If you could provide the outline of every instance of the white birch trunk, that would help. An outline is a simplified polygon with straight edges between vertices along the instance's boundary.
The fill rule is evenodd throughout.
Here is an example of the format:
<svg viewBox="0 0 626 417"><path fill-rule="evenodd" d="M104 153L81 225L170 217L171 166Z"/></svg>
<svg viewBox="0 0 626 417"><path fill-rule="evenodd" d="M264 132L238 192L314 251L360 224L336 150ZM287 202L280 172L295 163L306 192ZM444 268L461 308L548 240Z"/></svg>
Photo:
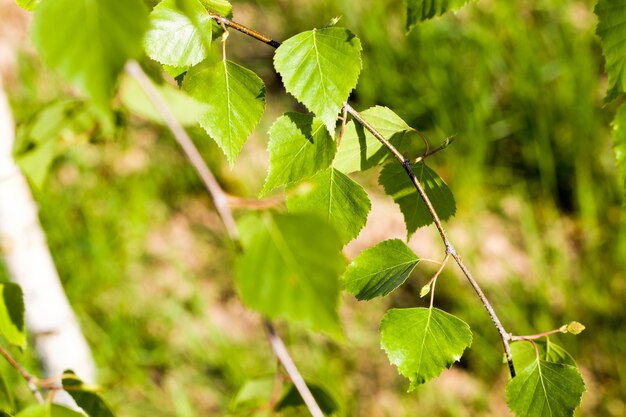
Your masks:
<svg viewBox="0 0 626 417"><path fill-rule="evenodd" d="M35 347L43 365L46 376L51 377L60 376L65 369L73 369L80 378L89 383L95 382L95 367L90 349L81 331L77 320L63 290L38 219L37 208L32 196L27 182L12 159L12 149L15 138L14 121L0 77L0 254L4 259L11 279L22 287L24 293L26 326L33 338Z"/></svg>

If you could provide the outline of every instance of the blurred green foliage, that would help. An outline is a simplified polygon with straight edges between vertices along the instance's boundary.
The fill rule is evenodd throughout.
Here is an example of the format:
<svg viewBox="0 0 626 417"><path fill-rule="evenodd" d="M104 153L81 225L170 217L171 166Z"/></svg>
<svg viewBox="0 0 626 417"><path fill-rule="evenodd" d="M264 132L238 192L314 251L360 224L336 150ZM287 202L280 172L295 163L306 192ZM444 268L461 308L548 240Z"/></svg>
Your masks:
<svg viewBox="0 0 626 417"><path fill-rule="evenodd" d="M626 224L609 138L609 125L614 109L601 107L606 87L591 1L481 0L454 14L416 26L408 38L403 35L404 21L401 1L260 0L235 2L235 19L278 40L327 23L336 16L362 40L364 66L352 104L358 109L384 104L430 138L431 146L456 133L457 141L432 162L454 191L459 213L450 223L463 239L462 250L507 327L520 335L551 329L575 319L588 326L580 336L556 336L578 362L588 385L582 415L626 416L626 335L624 331L626 283ZM256 315L244 311L233 291L231 248L199 180L168 133L120 111L117 118L122 130L73 147L53 163L50 179L35 194L57 267L99 363L106 397L119 413L129 416L167 416L224 415L230 412L237 391L247 379L270 376L276 368ZM379 349L378 323L387 307L415 306L418 292L433 271L420 267L407 286L384 300L358 304L346 295L342 311L348 339L342 346L296 329L281 329L305 374L330 390L345 415L394 416L421 414L437 416L505 415L504 386L506 379L498 336L474 295L451 266L438 281L436 305L463 318L474 330L474 342L458 367L413 393L405 394L406 384ZM22 52L17 83L8 87L18 125L27 125L33 114L65 91L57 77L46 72L36 58ZM233 33L229 39L229 58L258 72L268 87L268 116L256 130L262 143L273 117L292 106L271 66L272 49ZM254 144L244 147L244 159L230 172L216 147L199 129L191 131L198 146L227 189L234 194L256 196L264 165ZM496 224L511 247L523 255L523 270L514 267L515 257L508 253L496 260L506 271L494 280L484 250ZM367 185L375 184L374 177L359 177ZM28 400L27 389L17 396Z"/></svg>

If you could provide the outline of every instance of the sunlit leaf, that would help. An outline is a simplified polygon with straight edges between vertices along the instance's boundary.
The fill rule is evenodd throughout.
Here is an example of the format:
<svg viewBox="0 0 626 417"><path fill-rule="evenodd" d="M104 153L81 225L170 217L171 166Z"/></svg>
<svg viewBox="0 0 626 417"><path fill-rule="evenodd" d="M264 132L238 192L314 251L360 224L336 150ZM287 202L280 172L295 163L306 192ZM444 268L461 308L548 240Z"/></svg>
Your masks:
<svg viewBox="0 0 626 417"><path fill-rule="evenodd" d="M33 40L44 62L50 67L57 70L83 92L88 95L102 112L108 113L109 103L119 74L128 58L138 58L142 53L142 39L145 31L148 27L148 12L142 0L45 0L37 8L33 25Z"/></svg>
<svg viewBox="0 0 626 417"><path fill-rule="evenodd" d="M455 10L460 8L471 0L405 0L405 4L407 9L406 31L409 32L417 23L443 14L449 11Z"/></svg>
<svg viewBox="0 0 626 417"><path fill-rule="evenodd" d="M350 120L347 125L332 166L345 173L349 173L357 171L363 171L378 165L391 156L390 152L368 131L360 124ZM402 152L405 144L409 138L405 133L413 130L396 114L386 107L376 106L360 112L364 119Z"/></svg>
<svg viewBox="0 0 626 417"><path fill-rule="evenodd" d="M595 8L595 12L598 17L598 24L596 30L597 35L600 37L602 49L606 60L605 68L608 75L608 91L605 100L610 101L614 99L621 93L626 92L626 0L599 0Z"/></svg>
<svg viewBox="0 0 626 417"><path fill-rule="evenodd" d="M622 104L619 109L612 123L613 130L614 152L617 166L621 176L623 185L623 190L626 194L626 105Z"/></svg>
<svg viewBox="0 0 626 417"><path fill-rule="evenodd" d="M341 244L338 234L330 224L320 217L307 214L268 214L256 220L262 225L246 222L247 229L240 228L243 242L247 242L243 255L236 266L236 280L239 292L245 305L270 318L281 318L302 324L314 330L321 330L333 335L341 334L337 310L339 298L339 276L345 265L341 250ZM253 236L247 236L252 231Z"/></svg>
<svg viewBox="0 0 626 417"><path fill-rule="evenodd" d="M336 147L335 143L324 126L321 120L310 115L297 113L286 113L274 122L269 132L270 138L268 147L270 163L269 171L261 193L261 197L278 186L290 184L308 178L329 167L336 152Z"/></svg>
<svg viewBox="0 0 626 417"><path fill-rule="evenodd" d="M335 227L339 233L344 244L355 238L366 223L371 204L365 190L358 184L342 173L332 168L328 168L295 187L288 195L287 206L290 212L308 212L317 214L328 219Z"/></svg>
<svg viewBox="0 0 626 417"><path fill-rule="evenodd" d="M572 417L576 408L580 404L585 387L584 382L576 367L560 363L549 362L543 359L534 361L508 382L506 390L506 400L509 407L517 417Z"/></svg>
<svg viewBox="0 0 626 417"><path fill-rule="evenodd" d="M153 10L150 14L150 28L146 34L144 42L147 54L153 59L163 64L175 67L193 66L202 61L207 55L206 47L211 43L212 25L212 20L199 0L185 0L184 7L180 7L177 0L162 0Z"/></svg>
<svg viewBox="0 0 626 417"><path fill-rule="evenodd" d="M89 417L114 417L114 415L101 397L92 389L84 385L82 381L70 370L66 370L62 381L63 387L70 395L74 400L78 406L82 408L86 412Z"/></svg>
<svg viewBox="0 0 626 417"><path fill-rule="evenodd" d="M16 0L17 4L21 7L29 11L34 11L38 7L42 0Z"/></svg>
<svg viewBox="0 0 626 417"><path fill-rule="evenodd" d="M186 88L193 97L205 105L207 109L199 119L200 124L217 143L223 151L232 167L241 149L263 114L265 107L265 87L262 80L253 72L231 61L221 61L214 66L195 74L187 81Z"/></svg>
<svg viewBox="0 0 626 417"><path fill-rule="evenodd" d="M403 167L395 162L385 165L379 176L379 182L383 187L386 194L390 195L399 206L405 220L408 238L419 228L433 223L433 219L424 202L418 193ZM435 210L442 221L448 219L456 213L456 203L450 190L443 180L432 170L422 163L411 164L414 173L422 185Z"/></svg>
<svg viewBox="0 0 626 417"><path fill-rule="evenodd" d="M390 309L383 318L380 326L381 338L381 345L387 354L390 362L398 367L399 372L410 380L409 390L413 390L419 385L438 376L455 362L460 359L465 349L471 345L472 339L472 334L468 325L460 319L450 314L435 308L408 308L404 309Z"/></svg>
<svg viewBox="0 0 626 417"><path fill-rule="evenodd" d="M335 27L320 29L315 29L298 34L282 43L275 53L274 60L275 69L281 76L287 91L295 97L322 120L329 132L334 133L338 113L351 92L356 86L361 67L361 44L357 37L346 29Z"/></svg>
<svg viewBox="0 0 626 417"><path fill-rule="evenodd" d="M22 289L18 284L11 283L0 284L1 299L0 297L0 334L10 343L24 349L26 346L26 336L24 322L24 305Z"/></svg>
<svg viewBox="0 0 626 417"><path fill-rule="evenodd" d="M396 239L392 239L380 243L364 251L351 262L343 276L344 288L360 300L368 300L378 296L384 296L403 284L420 260L403 241Z"/></svg>
<svg viewBox="0 0 626 417"><path fill-rule="evenodd" d="M200 0L206 8L220 15L228 18L232 17L232 6L230 2L225 0Z"/></svg>

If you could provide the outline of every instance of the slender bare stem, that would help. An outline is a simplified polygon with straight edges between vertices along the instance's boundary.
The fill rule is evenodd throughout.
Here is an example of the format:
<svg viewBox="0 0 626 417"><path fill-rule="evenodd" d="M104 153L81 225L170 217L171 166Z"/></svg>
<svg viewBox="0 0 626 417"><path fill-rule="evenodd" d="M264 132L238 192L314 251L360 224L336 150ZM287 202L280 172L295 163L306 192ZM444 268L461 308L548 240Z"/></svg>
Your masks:
<svg viewBox="0 0 626 417"><path fill-rule="evenodd" d="M180 124L175 118L167 105L160 96L158 92L137 62L131 60L126 67L127 73L135 79L146 94L161 116L179 144L182 148L190 162L200 176L227 230L233 241L238 242L239 236L232 213L228 205L228 198L220 186L213 174L207 166L198 150L189 136Z"/></svg>
<svg viewBox="0 0 626 417"><path fill-rule="evenodd" d="M0 347L0 355L4 357L11 366L17 370L19 374L23 377L26 382L29 389L35 398L37 402L42 403L45 401L41 393L38 389L37 384L37 378L34 377L13 358L10 353L1 346Z"/></svg>
<svg viewBox="0 0 626 417"><path fill-rule="evenodd" d="M232 213L228 204L228 197L218 183L185 130L175 118L169 108L138 63L130 60L125 69L139 84L159 113L194 167L203 180L208 191L231 239L239 247L239 236ZM310 412L315 417L323 417L321 410L289 354L282 340L273 327L269 320L264 319L264 324L267 330L270 343L275 354L294 384Z"/></svg>
<svg viewBox="0 0 626 417"><path fill-rule="evenodd" d="M509 334L509 340L512 341L534 340L554 334L559 333L567 333L567 325L564 325L559 328L544 332L536 334L528 335L515 335Z"/></svg>
<svg viewBox="0 0 626 417"><path fill-rule="evenodd" d="M439 217L419 180L412 170L411 161L401 153L379 132L352 107L347 102L343 106L344 111L348 113L381 142L394 157L401 163L431 215L435 225L446 248L446 252L452 256L468 280L480 299L500 335L511 376L516 377L509 343L511 335L506 331L486 296L477 282L454 248L446 233L442 223ZM214 13L208 12L211 17L220 23L235 29L275 48L279 47L280 43L245 26ZM440 148L446 147L450 142L446 140Z"/></svg>
<svg viewBox="0 0 626 417"><path fill-rule="evenodd" d="M295 364L289 354L282 339L277 334L275 329L270 321L266 319L264 321L264 325L267 331L271 345L275 355L279 360L289 376L294 385L300 394L303 400L310 412L314 417L324 417L324 415Z"/></svg>

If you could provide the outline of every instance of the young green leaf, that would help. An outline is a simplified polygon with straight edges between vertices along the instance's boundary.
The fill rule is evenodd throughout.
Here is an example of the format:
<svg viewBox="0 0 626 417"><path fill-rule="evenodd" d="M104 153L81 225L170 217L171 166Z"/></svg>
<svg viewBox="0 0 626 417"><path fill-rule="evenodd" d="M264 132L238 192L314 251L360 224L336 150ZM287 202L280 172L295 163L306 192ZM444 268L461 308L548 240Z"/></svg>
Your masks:
<svg viewBox="0 0 626 417"><path fill-rule="evenodd" d="M368 131L360 124L350 121L347 125L335 158L333 162L333 166L346 174L357 171L363 171L380 164L390 156L389 151ZM376 106L360 112L362 116L386 138L401 151L406 140L405 133L413 130L400 117L387 107Z"/></svg>
<svg viewBox="0 0 626 417"><path fill-rule="evenodd" d="M21 7L29 11L34 11L38 7L42 0L16 0L17 4Z"/></svg>
<svg viewBox="0 0 626 417"><path fill-rule="evenodd" d="M337 310L339 298L339 276L344 267L344 263L339 236L332 226L320 217L307 214L269 214L257 220L261 225L246 221L247 229L241 229L242 242L247 242L243 255L236 266L236 280L238 289L244 304L270 318L281 318L302 324L314 330L321 330L333 335L341 335ZM251 231L254 236L247 236Z"/></svg>
<svg viewBox="0 0 626 417"><path fill-rule="evenodd" d="M381 346L386 352L390 362L398 367L400 373L410 380L409 391L415 389L418 385L436 377L444 370L460 359L465 349L471 345L472 339L472 334L468 325L460 319L450 314L435 308L408 308L406 309L390 309L383 318L380 326L381 338Z"/></svg>
<svg viewBox="0 0 626 417"><path fill-rule="evenodd" d="M163 64L175 67L183 67L196 65L207 56L206 47L211 43L212 25L212 20L199 0L187 0L183 9L177 4L178 0L162 0L153 10L150 14L150 28L146 34L144 43L147 54L153 59Z"/></svg>
<svg viewBox="0 0 626 417"><path fill-rule="evenodd" d="M626 105L622 104L619 109L612 123L613 133L614 150L617 167L620 173L625 193L626 191Z"/></svg>
<svg viewBox="0 0 626 417"><path fill-rule="evenodd" d="M202 114L199 120L200 124L217 143L224 152L232 168L242 147L263 114L265 107L265 87L262 80L253 72L231 61L221 61L213 67L194 74L187 82L186 89L196 99L207 106L207 110Z"/></svg>
<svg viewBox="0 0 626 417"><path fill-rule="evenodd" d="M390 195L399 206L405 220L408 239L419 228L431 224L433 219L424 202L419 195L413 184L400 164L392 163L386 165L382 170L379 177L379 182L383 187L386 194ZM411 164L413 171L423 187L440 219L447 220L455 214L456 206L454 198L450 190L443 180L432 170L423 163Z"/></svg>
<svg viewBox="0 0 626 417"><path fill-rule="evenodd" d="M566 332L569 332L570 334L577 335L583 332L586 328L582 323L575 321L571 321L573 322L568 323L566 327Z"/></svg>
<svg viewBox="0 0 626 417"><path fill-rule="evenodd" d="M524 369L532 364L536 359L538 350L540 359L550 362L563 364L567 365L576 366L576 363L569 353L563 348L549 341L539 340L534 341L537 351L531 342L523 341L516 342L511 344L511 351L515 367L519 369Z"/></svg>
<svg viewBox="0 0 626 417"><path fill-rule="evenodd" d="M115 417L102 398L92 389L84 385L82 381L70 370L66 370L62 381L63 387L66 391L74 400L78 406L82 408L89 417Z"/></svg>
<svg viewBox="0 0 626 417"><path fill-rule="evenodd" d="M576 408L580 404L585 387L584 382L576 367L560 363L549 362L541 359L534 361L507 384L506 393L506 400L509 407L518 417L572 417Z"/></svg>
<svg viewBox="0 0 626 417"><path fill-rule="evenodd" d="M387 295L405 282L408 277L420 260L405 243L398 239L392 239L380 243L364 251L355 258L346 270L342 278L345 290L354 295L358 300L369 300L375 297Z"/></svg>
<svg viewBox="0 0 626 417"><path fill-rule="evenodd" d="M15 417L84 417L84 414L78 412L56 404L47 403L33 405L19 412Z"/></svg>
<svg viewBox="0 0 626 417"><path fill-rule="evenodd" d="M595 13L598 17L598 23L596 31L601 40L601 45L606 61L605 69L608 75L608 91L604 101L610 101L614 99L621 93L626 92L626 0L599 0L595 8Z"/></svg>
<svg viewBox="0 0 626 417"><path fill-rule="evenodd" d="M313 112L322 120L329 132L334 133L338 113L351 92L356 86L361 67L361 44L357 37L347 29L335 27L316 29L298 34L287 40L275 51L274 64L276 70L281 76L286 90Z"/></svg>
<svg viewBox="0 0 626 417"><path fill-rule="evenodd" d="M207 106L168 84L163 84L159 85L152 83L168 106L174 117L183 125L196 125L202 114L207 113ZM163 124L165 123L162 117L144 91L136 81L136 80L130 77L124 78L120 87L120 94L122 103L133 113L153 122Z"/></svg>
<svg viewBox="0 0 626 417"><path fill-rule="evenodd" d="M104 114L108 114L110 100L112 96L118 75L127 60L141 56L143 35L148 26L148 12L142 0L45 0L37 8L33 25L33 41L46 65L57 70L91 99Z"/></svg>
<svg viewBox="0 0 626 417"><path fill-rule="evenodd" d="M460 8L471 0L405 0L407 11L406 29L407 33L419 22L441 15L449 11L455 10Z"/></svg>
<svg viewBox="0 0 626 417"><path fill-rule="evenodd" d="M11 283L0 284L1 299L0 300L0 332L8 342L23 349L26 347L26 336L24 322L24 305L22 289L18 284Z"/></svg>
<svg viewBox="0 0 626 417"><path fill-rule="evenodd" d="M321 120L310 115L291 112L285 114L275 121L269 131L270 139L268 146L270 165L268 174L260 196L265 195L276 187L293 183L308 178L329 167L336 152L336 145L331 136L325 128Z"/></svg>
<svg viewBox="0 0 626 417"><path fill-rule="evenodd" d="M345 175L333 168L328 168L302 183L294 187L288 195L287 204L289 211L294 213L305 212L314 213L326 218L333 224L341 236L341 241L345 244L355 238L366 223L371 206L368 196L364 189L358 184Z"/></svg>

